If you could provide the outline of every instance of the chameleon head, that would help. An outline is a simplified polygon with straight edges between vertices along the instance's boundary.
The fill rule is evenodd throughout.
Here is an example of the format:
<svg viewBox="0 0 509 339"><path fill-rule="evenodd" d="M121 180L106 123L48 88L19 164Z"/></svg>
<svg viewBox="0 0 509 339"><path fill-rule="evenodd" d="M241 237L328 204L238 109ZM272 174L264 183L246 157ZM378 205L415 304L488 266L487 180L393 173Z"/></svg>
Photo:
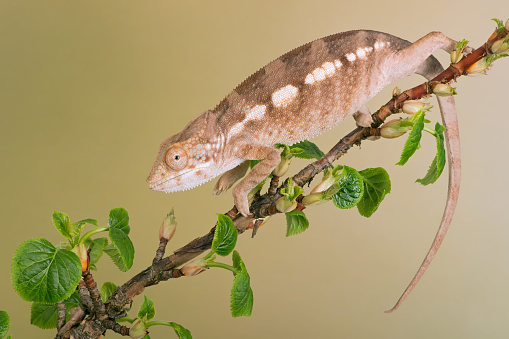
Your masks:
<svg viewBox="0 0 509 339"><path fill-rule="evenodd" d="M206 111L188 124L183 131L169 138L162 143L157 157L150 174L147 179L150 189L167 192L171 192L184 190L192 188L208 181L217 176L215 168L219 168L221 165L216 163L216 157L222 144L221 139L216 137L221 134L209 129L214 128L215 124L211 123L212 111ZM215 140L210 140L210 136L214 136Z"/></svg>

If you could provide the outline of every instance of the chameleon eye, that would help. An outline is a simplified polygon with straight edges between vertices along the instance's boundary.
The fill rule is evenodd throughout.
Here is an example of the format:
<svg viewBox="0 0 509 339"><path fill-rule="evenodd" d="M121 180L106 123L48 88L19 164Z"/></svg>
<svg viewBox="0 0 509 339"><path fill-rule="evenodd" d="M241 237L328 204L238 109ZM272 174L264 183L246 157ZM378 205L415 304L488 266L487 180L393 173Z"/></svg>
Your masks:
<svg viewBox="0 0 509 339"><path fill-rule="evenodd" d="M183 169L187 166L188 158L186 151L183 148L179 147L172 147L167 151L166 156L166 163L170 170L179 171Z"/></svg>

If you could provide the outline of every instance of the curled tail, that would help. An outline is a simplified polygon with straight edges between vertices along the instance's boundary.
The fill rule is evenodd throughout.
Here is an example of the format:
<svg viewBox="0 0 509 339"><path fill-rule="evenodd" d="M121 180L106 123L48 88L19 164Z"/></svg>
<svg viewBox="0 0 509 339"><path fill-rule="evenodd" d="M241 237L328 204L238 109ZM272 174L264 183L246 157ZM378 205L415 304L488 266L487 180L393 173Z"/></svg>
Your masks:
<svg viewBox="0 0 509 339"><path fill-rule="evenodd" d="M461 175L461 161L459 135L459 131L454 99L452 96L446 97L441 97L437 96L443 123L445 127L445 136L449 167L449 179L447 201L441 222L434 240L425 258L414 277L397 302L390 310L385 311L385 313L390 313L397 309L417 284L430 264L439 248L447 232L453 217L459 194ZM443 69L439 62L431 55L417 72L425 77L429 80L439 74Z"/></svg>

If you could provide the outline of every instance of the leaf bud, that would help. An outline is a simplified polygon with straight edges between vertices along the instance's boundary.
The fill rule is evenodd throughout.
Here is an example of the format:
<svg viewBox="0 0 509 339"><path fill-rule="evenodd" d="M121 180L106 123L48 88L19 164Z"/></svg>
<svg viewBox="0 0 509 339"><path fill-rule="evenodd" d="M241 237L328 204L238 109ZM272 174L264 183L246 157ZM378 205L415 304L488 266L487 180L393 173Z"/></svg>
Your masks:
<svg viewBox="0 0 509 339"><path fill-rule="evenodd" d="M495 54L501 54L509 52L509 38L505 39L500 39L493 43L493 44L491 47L491 51Z"/></svg>
<svg viewBox="0 0 509 339"><path fill-rule="evenodd" d="M321 182L316 186L315 186L311 192L311 194L322 192L324 191L335 183L336 180L334 176L329 173L322 182Z"/></svg>
<svg viewBox="0 0 509 339"><path fill-rule="evenodd" d="M393 90L392 95L394 97L396 97L400 95L401 93L401 89L397 87L396 86Z"/></svg>
<svg viewBox="0 0 509 339"><path fill-rule="evenodd" d="M86 248L85 244L81 243L80 242L77 246L72 249L73 252L77 254L79 258L82 265L82 272L85 272L88 268L88 252Z"/></svg>
<svg viewBox="0 0 509 339"><path fill-rule="evenodd" d="M475 63L468 68L466 74L470 76L474 76L482 74L486 74L486 72L491 63L488 63L487 58L485 57Z"/></svg>
<svg viewBox="0 0 509 339"><path fill-rule="evenodd" d="M291 200L290 202L287 197L283 196L277 200L276 205L277 210L283 213L287 213L292 211L296 208L298 204L296 200Z"/></svg>
<svg viewBox="0 0 509 339"><path fill-rule="evenodd" d="M448 84L444 84L440 83L436 85L435 86L433 89L434 94L438 96L448 96L455 95L457 94L456 89L452 87Z"/></svg>
<svg viewBox="0 0 509 339"><path fill-rule="evenodd" d="M308 195L303 198L302 203L303 204L307 206L316 205L321 204L328 201L330 199L323 199L324 195L322 192L318 192L316 193L312 193Z"/></svg>
<svg viewBox="0 0 509 339"><path fill-rule="evenodd" d="M418 112L419 111L426 111L434 107L427 102L425 102L421 99L418 100L408 100L403 103L403 105L402 109L404 113L409 114L414 114Z"/></svg>
<svg viewBox="0 0 509 339"><path fill-rule="evenodd" d="M203 259L198 260L198 261L187 264L180 269L181 272L187 277L191 277L197 275L202 272L209 268L208 267L206 263Z"/></svg>
<svg viewBox="0 0 509 339"><path fill-rule="evenodd" d="M144 337L148 332L146 328L144 323L139 319L136 319L132 324L129 330L129 336L134 339L140 339Z"/></svg>
<svg viewBox="0 0 509 339"><path fill-rule="evenodd" d="M164 238L168 240L169 242L173 236L176 230L177 223L174 214L174 209L172 208L168 215L166 217L161 225L159 232L159 237L160 239Z"/></svg>
<svg viewBox="0 0 509 339"><path fill-rule="evenodd" d="M381 128L380 133L382 137L387 138L396 138L403 135L404 134L409 130L413 128L407 124L405 126L403 123L403 119L395 119L387 122L382 125Z"/></svg>
<svg viewBox="0 0 509 339"><path fill-rule="evenodd" d="M284 157L281 161L276 167L273 171L273 174L276 176L280 177L284 175L285 175L288 170L292 160L293 159L289 158Z"/></svg>
<svg viewBox="0 0 509 339"><path fill-rule="evenodd" d="M455 50L451 52L450 57L451 63L459 63L457 62L461 61L464 56L463 52L460 50Z"/></svg>

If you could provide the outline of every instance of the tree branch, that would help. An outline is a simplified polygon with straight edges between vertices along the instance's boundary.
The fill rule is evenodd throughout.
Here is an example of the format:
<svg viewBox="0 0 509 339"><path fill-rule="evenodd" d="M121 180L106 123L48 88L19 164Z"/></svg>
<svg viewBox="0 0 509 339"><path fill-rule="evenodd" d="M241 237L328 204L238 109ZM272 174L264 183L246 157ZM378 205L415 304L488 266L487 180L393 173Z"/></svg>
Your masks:
<svg viewBox="0 0 509 339"><path fill-rule="evenodd" d="M87 284L90 295L87 302L87 297L81 296L84 304L90 303L90 296L93 308L99 315L104 315L104 319L88 319L76 328L70 329L77 321L73 318L81 319L83 314L76 312L69 322L60 329L59 335L70 330L77 338L81 338L80 333L101 333L108 328L123 335L128 335L129 328L116 324L114 320L126 316L125 307L131 303L133 297L143 292L144 288L155 285L162 281L182 277L182 272L178 268L211 248L215 230L215 225L207 234L193 240L167 257L162 258L166 247L166 243L160 243L154 259L152 265L137 274L121 286L117 288L107 301L103 304L97 291L97 287ZM433 88L439 83L448 83L465 74L468 68L490 53L490 48L494 41L507 37L508 33L506 29L501 33L493 33L487 42L456 64L451 64L446 70L430 81L425 82L394 97L372 115L373 121L372 126L367 128L357 127L340 140L331 150L320 159L306 166L292 178L295 184L301 186L311 182L313 178L349 150L352 146L357 145L370 136L380 136L379 128L388 116L399 111L404 101L418 99L433 93ZM272 179L267 195L256 194L251 205L253 216L243 217L234 206L226 213L233 221L240 235L250 228L256 230L261 223L259 219L280 213L276 208L276 201L282 196L280 190L286 186L286 181L279 185L279 177ZM300 209L306 208L302 204L298 204ZM89 280L95 284L90 274Z"/></svg>

